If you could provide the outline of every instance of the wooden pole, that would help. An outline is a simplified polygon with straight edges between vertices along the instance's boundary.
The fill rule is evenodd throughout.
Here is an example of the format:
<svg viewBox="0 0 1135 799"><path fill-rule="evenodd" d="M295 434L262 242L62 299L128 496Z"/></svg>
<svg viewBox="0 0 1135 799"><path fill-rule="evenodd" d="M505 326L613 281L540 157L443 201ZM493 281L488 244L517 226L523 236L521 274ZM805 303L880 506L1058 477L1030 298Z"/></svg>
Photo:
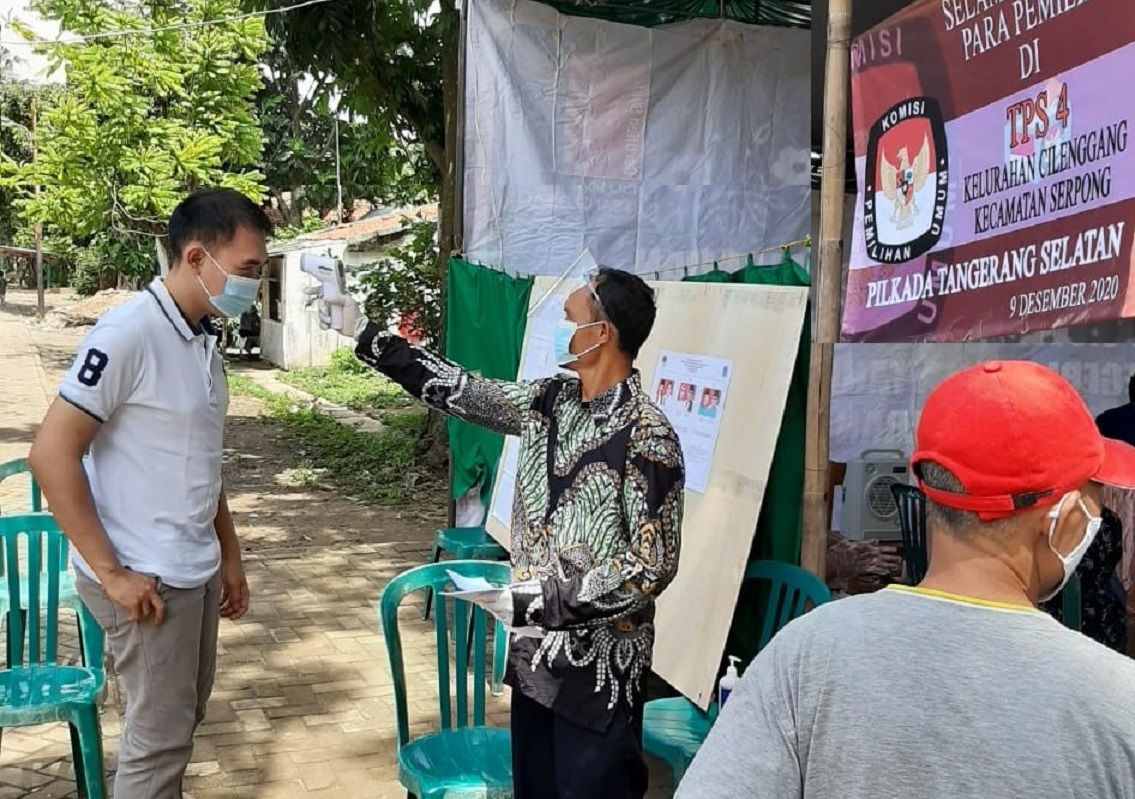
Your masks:
<svg viewBox="0 0 1135 799"><path fill-rule="evenodd" d="M842 226L844 213L847 114L849 82L849 44L851 29L851 0L829 0L821 186L820 245L818 267L814 275L816 331L810 361L804 504L804 524L801 565L822 579L826 578L826 556L829 527L829 431L832 365L835 345L839 335L843 254Z"/></svg>
<svg viewBox="0 0 1135 799"><path fill-rule="evenodd" d="M35 240L35 267L37 291L37 319L43 319L45 312L45 305L42 237L42 222L36 221L34 228ZM36 101L34 95L31 99L30 115L32 139L33 162L37 156L36 142L36 128L37 124ZM35 188L35 194L37 199L41 191L38 183Z"/></svg>

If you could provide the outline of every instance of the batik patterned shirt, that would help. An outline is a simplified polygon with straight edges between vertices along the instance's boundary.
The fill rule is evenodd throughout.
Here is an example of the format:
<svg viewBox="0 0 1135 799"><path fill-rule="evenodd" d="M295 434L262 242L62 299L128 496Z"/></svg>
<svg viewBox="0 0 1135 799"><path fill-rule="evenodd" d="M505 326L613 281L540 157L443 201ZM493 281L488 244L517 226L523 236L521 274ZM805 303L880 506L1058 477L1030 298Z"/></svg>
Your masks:
<svg viewBox="0 0 1135 799"><path fill-rule="evenodd" d="M585 403L578 379L562 376L530 382L504 382L482 378L445 359L413 346L371 324L360 336L356 353L361 360L391 378L431 407L474 424L521 439L512 511L511 562L515 584L512 627L535 626L546 632L542 638L514 636L510 648L507 681L515 689L578 725L604 731L618 708L629 709L641 702L645 676L651 664L656 597L669 585L677 571L684 492L684 464L678 437L668 420L643 391L637 373Z"/></svg>

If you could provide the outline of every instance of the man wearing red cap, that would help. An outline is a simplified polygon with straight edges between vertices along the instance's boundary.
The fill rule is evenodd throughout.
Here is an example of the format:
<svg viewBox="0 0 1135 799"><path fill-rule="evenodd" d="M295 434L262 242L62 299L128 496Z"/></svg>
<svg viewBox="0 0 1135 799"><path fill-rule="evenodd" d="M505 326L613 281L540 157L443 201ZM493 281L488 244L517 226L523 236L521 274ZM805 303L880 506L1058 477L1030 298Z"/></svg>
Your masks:
<svg viewBox="0 0 1135 799"><path fill-rule="evenodd" d="M1033 362L983 363L950 377L929 396L920 419L912 469L928 499L928 522L933 542L927 578L917 587L897 586L827 604L786 626L750 665L678 790L676 799L731 799L760 796L781 799L875 799L882 796L927 799L1018 799L1022 797L1129 799L1135 795L1135 663L1056 622L1036 606L1062 589L1100 528L1099 484L1135 489L1135 448L1101 437L1084 402L1060 375Z"/></svg>

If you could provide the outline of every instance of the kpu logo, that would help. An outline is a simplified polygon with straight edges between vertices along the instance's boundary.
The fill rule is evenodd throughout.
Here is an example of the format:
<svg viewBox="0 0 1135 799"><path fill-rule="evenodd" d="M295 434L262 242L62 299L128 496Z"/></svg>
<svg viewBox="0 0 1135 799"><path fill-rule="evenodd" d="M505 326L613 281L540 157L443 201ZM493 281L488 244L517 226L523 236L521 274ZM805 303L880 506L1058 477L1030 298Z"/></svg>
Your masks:
<svg viewBox="0 0 1135 799"><path fill-rule="evenodd" d="M869 134L865 166L864 219L866 249L871 260L879 263L896 264L910 261L932 250L940 239L943 231L948 197L948 157L945 128L937 101L928 97L916 97L905 100L893 106L876 121Z"/></svg>

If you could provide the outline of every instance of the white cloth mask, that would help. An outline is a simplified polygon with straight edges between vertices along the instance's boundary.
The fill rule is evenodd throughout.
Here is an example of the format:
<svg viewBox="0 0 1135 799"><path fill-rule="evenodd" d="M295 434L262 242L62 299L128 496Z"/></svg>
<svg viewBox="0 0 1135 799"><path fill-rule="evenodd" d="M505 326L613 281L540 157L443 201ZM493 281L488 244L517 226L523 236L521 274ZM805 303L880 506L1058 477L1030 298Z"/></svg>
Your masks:
<svg viewBox="0 0 1135 799"><path fill-rule="evenodd" d="M1040 602L1046 602L1057 596L1070 580L1099 531L1102 524L1102 517L1093 516L1081 498L1077 500L1080 507L1089 520L1083 537L1074 549L1067 555L1061 554L1054 545L1054 536L1059 519L1060 510L1069 495L1065 495L1054 509L1049 512L1050 526L1048 533L1048 545L1050 549L1062 563L1064 572L1063 579L1053 588L1040 597Z"/></svg>

